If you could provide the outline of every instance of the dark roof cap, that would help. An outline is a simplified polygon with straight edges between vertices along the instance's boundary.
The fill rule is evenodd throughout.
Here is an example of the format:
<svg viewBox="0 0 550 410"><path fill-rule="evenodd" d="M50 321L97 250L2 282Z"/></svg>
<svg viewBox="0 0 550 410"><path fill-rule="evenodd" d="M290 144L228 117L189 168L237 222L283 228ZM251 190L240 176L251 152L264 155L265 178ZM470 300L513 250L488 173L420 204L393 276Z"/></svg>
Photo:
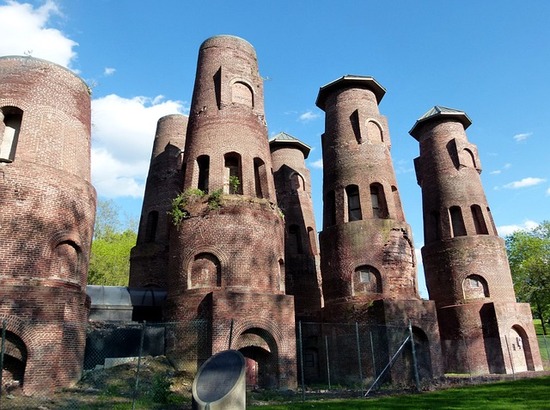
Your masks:
<svg viewBox="0 0 550 410"><path fill-rule="evenodd" d="M272 138L269 141L270 146L293 146L299 149L303 152L305 158L307 158L311 149L311 147L292 136L284 132L280 132Z"/></svg>
<svg viewBox="0 0 550 410"><path fill-rule="evenodd" d="M418 140L418 135L416 134L421 124L427 121L438 118L445 117L450 119L454 119L462 123L465 130L473 123L464 111L459 110L442 106L434 106L418 119L414 125L409 132L409 134Z"/></svg>
<svg viewBox="0 0 550 410"><path fill-rule="evenodd" d="M325 109L325 102L327 95L335 89L335 88L355 86L369 89L375 94L378 105L386 93L386 89L377 82L373 77L369 76L349 75L345 75L321 87L320 88L316 102L317 107L323 110Z"/></svg>

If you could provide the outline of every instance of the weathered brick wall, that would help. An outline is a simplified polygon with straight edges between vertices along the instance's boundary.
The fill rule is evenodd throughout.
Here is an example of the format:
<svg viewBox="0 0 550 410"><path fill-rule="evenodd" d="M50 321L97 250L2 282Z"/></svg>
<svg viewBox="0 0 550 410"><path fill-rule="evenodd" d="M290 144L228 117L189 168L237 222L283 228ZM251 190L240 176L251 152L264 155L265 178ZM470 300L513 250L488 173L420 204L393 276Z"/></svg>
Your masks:
<svg viewBox="0 0 550 410"><path fill-rule="evenodd" d="M24 369L24 392L29 394L66 386L77 381L82 367L85 337L85 324L89 307L85 290L95 211L96 193L90 182L90 99L87 86L67 69L45 61L26 57L0 57L0 110L14 106L23 112L13 161L0 163L0 202L2 206L0 217L0 319L7 319L9 333L21 351L26 350L27 354L17 358L18 367Z"/></svg>
<svg viewBox="0 0 550 410"><path fill-rule="evenodd" d="M327 305L332 302L337 303L347 300L355 300L359 303L367 303L373 300L386 298L399 299L419 299L417 290L416 275L416 264L414 256L414 249L410 241L410 229L407 224L391 220L379 219L380 220L358 221L329 227L323 230L320 235L324 298ZM375 279L371 277L371 283L365 284L361 283L361 279L356 269L365 265L373 266L381 275Z"/></svg>
<svg viewBox="0 0 550 410"><path fill-rule="evenodd" d="M174 228L170 245L170 257L169 298L173 290L184 291L190 289L203 288L212 290L220 287L230 289L241 289L253 292L276 294L285 294L284 273L279 262L284 260L284 250L282 240L284 226L282 219L268 202L249 202L245 197L226 197L218 210L209 210L207 203L200 203L201 214L191 211L191 217ZM212 256L202 258L204 254Z"/></svg>
<svg viewBox="0 0 550 410"><path fill-rule="evenodd" d="M172 201L182 190L182 174L183 152L188 120L186 116L178 114L172 114L159 119L152 150L151 161L146 184L136 246L132 249L129 286L134 287L142 287L151 286L166 288L167 284L169 232L172 223L169 213Z"/></svg>

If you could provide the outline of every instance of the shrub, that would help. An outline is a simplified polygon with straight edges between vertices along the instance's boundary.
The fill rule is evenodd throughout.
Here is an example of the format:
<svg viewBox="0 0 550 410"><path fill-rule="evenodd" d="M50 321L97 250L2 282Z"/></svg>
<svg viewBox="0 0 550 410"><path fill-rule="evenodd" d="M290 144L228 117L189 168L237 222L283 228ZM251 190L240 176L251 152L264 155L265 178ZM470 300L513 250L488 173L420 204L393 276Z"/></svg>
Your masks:
<svg viewBox="0 0 550 410"><path fill-rule="evenodd" d="M172 209L168 212L172 219L173 224L177 226L183 219L189 218L189 213L186 209L190 202L196 201L198 198L202 198L205 194L202 190L194 188L189 188L184 191L175 197L172 201Z"/></svg>

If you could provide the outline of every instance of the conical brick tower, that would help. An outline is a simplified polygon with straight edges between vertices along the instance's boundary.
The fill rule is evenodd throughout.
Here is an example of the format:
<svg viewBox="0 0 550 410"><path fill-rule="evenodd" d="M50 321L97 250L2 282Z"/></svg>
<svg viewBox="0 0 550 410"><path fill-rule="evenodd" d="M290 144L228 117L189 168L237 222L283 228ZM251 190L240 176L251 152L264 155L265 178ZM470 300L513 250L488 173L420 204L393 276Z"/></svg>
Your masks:
<svg viewBox="0 0 550 410"><path fill-rule="evenodd" d="M379 111L378 105L386 90L372 77L347 75L321 87L316 103L325 113L325 132L322 136L324 175L323 183L324 213L323 230L320 235L322 279L325 305L324 316L327 321L354 321L381 325L408 326L411 322L418 348L420 366L424 377L440 374L437 321L433 302L419 299L416 277L416 262L411 230L404 217L390 154L391 144L387 120ZM399 346L399 341L388 341L388 354ZM410 366L406 372L396 371L393 377L398 378L411 371Z"/></svg>
<svg viewBox="0 0 550 410"><path fill-rule="evenodd" d="M53 63L35 58L14 56L0 58L0 201L2 207L0 217L0 322L6 321L3 380L20 382L25 394L34 394L70 386L80 379L83 362L89 301L86 294L86 285L95 214L96 194L91 182L90 163L90 94L87 85L70 71Z"/></svg>
<svg viewBox="0 0 550 410"><path fill-rule="evenodd" d="M287 294L294 295L296 314L297 319L317 319L323 305L322 296L320 270L320 257L318 247L317 234L311 192L311 177L305 163L311 148L289 134L279 133L270 140L270 145L278 203L285 216L285 229L286 289Z"/></svg>
<svg viewBox="0 0 550 410"><path fill-rule="evenodd" d="M285 295L284 250L284 221L277 206L263 104L263 83L259 74L255 50L247 41L233 36L217 36L206 40L200 47L197 72L184 154L183 193L179 207L182 217L171 232L170 251L170 269L166 316L170 320L185 321L200 320L207 323L208 329L197 345L208 346L203 352L207 357L199 357L199 362L212 354L230 347L241 351L247 359L249 383L272 387L292 387L296 384L295 364L294 304L292 296ZM189 347L174 341L177 346L170 355L182 368L192 364L180 356Z"/></svg>
<svg viewBox="0 0 550 410"><path fill-rule="evenodd" d="M425 246L421 249L430 299L436 302L446 368L447 372L484 374L489 373L510 373L529 370L543 370L529 305L516 302L504 241L498 236L481 182L481 165L476 146L468 141L465 130L472 124L465 112L436 105L416 122L410 133L420 144L420 156L415 159L416 174L422 193Z"/></svg>
<svg viewBox="0 0 550 410"><path fill-rule="evenodd" d="M173 114L162 117L158 122L152 152L150 165L145 190L136 246L132 249L129 287L136 288L167 289L169 231L172 224L169 215L173 198L181 191L182 179L183 152L188 121L186 116L179 114Z"/></svg>

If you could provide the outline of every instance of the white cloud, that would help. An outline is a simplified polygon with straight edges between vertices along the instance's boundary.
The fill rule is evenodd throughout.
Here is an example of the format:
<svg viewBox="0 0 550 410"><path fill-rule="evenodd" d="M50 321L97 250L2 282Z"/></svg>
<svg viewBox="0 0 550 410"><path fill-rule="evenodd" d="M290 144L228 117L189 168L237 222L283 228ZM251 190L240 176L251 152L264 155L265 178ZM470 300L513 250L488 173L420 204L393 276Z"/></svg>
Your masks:
<svg viewBox="0 0 550 410"><path fill-rule="evenodd" d="M518 181L514 181L505 185L504 184L504 188L511 189L516 189L528 187L537 185L542 183L546 181L545 179L541 178L532 177L528 177L522 179Z"/></svg>
<svg viewBox="0 0 550 410"><path fill-rule="evenodd" d="M546 195L549 196L550 196L550 188L548 188L546 192Z"/></svg>
<svg viewBox="0 0 550 410"><path fill-rule="evenodd" d="M503 237L507 236L519 230L529 230L529 231L534 229L539 225L538 223L531 220L526 220L523 224L519 225L507 225L499 226L498 225L497 230L500 236Z"/></svg>
<svg viewBox="0 0 550 410"><path fill-rule="evenodd" d="M113 75L116 71L116 69L111 67L106 67L104 70L104 74L105 76L109 76Z"/></svg>
<svg viewBox="0 0 550 410"><path fill-rule="evenodd" d="M520 142L525 140L531 136L533 134L530 132L528 133L520 133L513 136L513 138L516 142Z"/></svg>
<svg viewBox="0 0 550 410"><path fill-rule="evenodd" d="M310 164L312 168L323 169L323 160L322 158L315 161L310 162Z"/></svg>
<svg viewBox="0 0 550 410"><path fill-rule="evenodd" d="M404 174L414 172L414 169L413 162L409 160L405 160L401 159L395 162L395 170L396 174Z"/></svg>
<svg viewBox="0 0 550 410"><path fill-rule="evenodd" d="M299 116L299 121L304 122L308 122L317 119L319 116L320 115L311 111L307 111Z"/></svg>
<svg viewBox="0 0 550 410"><path fill-rule="evenodd" d="M141 197L143 193L156 126L158 119L169 114L182 113L187 111L182 102L178 101L164 100L162 96L151 98L140 96L128 99L113 94L104 97L92 100L92 179L99 195L113 198L126 196L135 197Z"/></svg>
<svg viewBox="0 0 550 410"><path fill-rule="evenodd" d="M496 170L490 172L491 175L497 175L502 173L502 170L506 170L511 168L511 163L507 163L503 165L502 169Z"/></svg>
<svg viewBox="0 0 550 410"><path fill-rule="evenodd" d="M68 68L77 55L72 48L79 45L60 31L48 26L53 15L61 15L55 0L46 0L42 6L35 8L30 4L26 3L22 4L10 0L4 5L0 6L0 49L0 55L29 55L48 60Z"/></svg>

